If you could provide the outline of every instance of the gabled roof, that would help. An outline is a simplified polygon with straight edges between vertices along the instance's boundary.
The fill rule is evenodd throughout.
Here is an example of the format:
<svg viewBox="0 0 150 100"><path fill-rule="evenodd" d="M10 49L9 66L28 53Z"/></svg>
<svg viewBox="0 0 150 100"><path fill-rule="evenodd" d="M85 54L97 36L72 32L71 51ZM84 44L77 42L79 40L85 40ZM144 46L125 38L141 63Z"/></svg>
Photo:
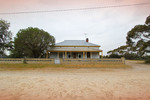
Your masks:
<svg viewBox="0 0 150 100"><path fill-rule="evenodd" d="M55 46L101 46L99 45L87 42L84 40L64 40L63 42L57 43L56 42Z"/></svg>

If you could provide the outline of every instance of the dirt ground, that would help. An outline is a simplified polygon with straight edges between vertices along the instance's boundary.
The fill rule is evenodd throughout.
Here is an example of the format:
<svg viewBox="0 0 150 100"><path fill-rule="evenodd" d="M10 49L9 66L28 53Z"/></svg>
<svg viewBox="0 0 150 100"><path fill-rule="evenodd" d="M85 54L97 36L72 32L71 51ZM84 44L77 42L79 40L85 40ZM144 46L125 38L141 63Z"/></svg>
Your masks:
<svg viewBox="0 0 150 100"><path fill-rule="evenodd" d="M0 100L150 100L150 65L142 64L138 62L134 61L127 61L125 64L133 66L130 68L82 68L78 69L72 68L68 69L54 68L38 69L34 70L16 71L0 71Z"/></svg>

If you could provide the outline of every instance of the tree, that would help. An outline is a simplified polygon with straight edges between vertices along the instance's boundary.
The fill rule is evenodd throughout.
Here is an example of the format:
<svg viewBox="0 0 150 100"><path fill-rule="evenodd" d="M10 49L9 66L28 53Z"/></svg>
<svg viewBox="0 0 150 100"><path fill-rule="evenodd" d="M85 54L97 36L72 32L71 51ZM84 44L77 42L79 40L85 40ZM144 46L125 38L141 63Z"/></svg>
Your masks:
<svg viewBox="0 0 150 100"><path fill-rule="evenodd" d="M44 30L36 28L28 27L30 28L18 30L20 31L18 32L16 38L14 40L14 50L12 52L12 56L15 57L24 57L22 56L31 57L38 58L42 56L43 53L44 55L44 50L45 50L49 47L47 46L51 46L55 44L55 38L47 32L44 31Z"/></svg>
<svg viewBox="0 0 150 100"><path fill-rule="evenodd" d="M7 50L10 46L11 48L10 42L12 38L11 39L12 34L10 30L9 32L10 23L9 23L6 21L1 19L0 22L0 57L3 56L7 55L5 54L5 50Z"/></svg>
<svg viewBox="0 0 150 100"><path fill-rule="evenodd" d="M116 55L123 56L129 59L138 59L142 58L142 56L148 53L150 53L150 17L149 15L146 19L145 24L143 25L137 25L128 32L127 34L126 41L127 39L126 44L125 46L121 46L116 49L109 51L107 53L112 56L113 54L113 56Z"/></svg>
<svg viewBox="0 0 150 100"><path fill-rule="evenodd" d="M147 53L150 53L150 16L148 16L146 20L144 25L137 25L128 32L127 35L126 40L127 38L127 42L126 42L128 46L130 46L133 51L137 52L137 54L141 56Z"/></svg>
<svg viewBox="0 0 150 100"><path fill-rule="evenodd" d="M107 52L107 54L112 55L113 54L114 55L118 55L119 56L120 55L121 56L125 54L127 51L128 53L128 49L129 49L127 45L123 45L125 46L121 46L113 50Z"/></svg>

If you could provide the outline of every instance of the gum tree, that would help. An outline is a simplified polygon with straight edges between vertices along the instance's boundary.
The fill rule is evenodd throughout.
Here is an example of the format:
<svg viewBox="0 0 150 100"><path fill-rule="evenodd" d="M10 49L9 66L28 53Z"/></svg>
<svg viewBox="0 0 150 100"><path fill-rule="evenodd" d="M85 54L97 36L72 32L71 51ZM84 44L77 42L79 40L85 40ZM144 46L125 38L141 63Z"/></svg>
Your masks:
<svg viewBox="0 0 150 100"><path fill-rule="evenodd" d="M0 58L2 55L2 57L6 55L5 52L5 50L9 49L11 47L10 42L12 38L11 39L12 35L11 31L9 31L10 23L9 23L6 21L1 19L0 22Z"/></svg>

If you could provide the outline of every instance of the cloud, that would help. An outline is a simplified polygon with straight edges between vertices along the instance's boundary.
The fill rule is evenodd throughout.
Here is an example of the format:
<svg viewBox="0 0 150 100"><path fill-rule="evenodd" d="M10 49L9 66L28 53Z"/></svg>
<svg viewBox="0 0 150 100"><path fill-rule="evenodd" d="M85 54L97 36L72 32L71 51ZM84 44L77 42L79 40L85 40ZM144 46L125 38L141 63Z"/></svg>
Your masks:
<svg viewBox="0 0 150 100"><path fill-rule="evenodd" d="M142 6L134 6L130 7L112 8L101 9L91 10L74 11L62 12L44 13L32 14L10 15L1 15L1 18L8 20L11 24L11 29L14 34L15 35L19 30L20 29L26 28L31 26L33 27L37 27L46 31L55 36L56 40L56 42L60 42L64 40L70 39L77 40L84 40L85 38L84 33L88 33L87 37L89 37L90 42L101 45L101 50L103 48L105 56L107 51L114 49L120 46L125 44L127 32L136 25L144 23L147 16L150 14L149 5L144 5ZM6 12L25 11L46 10L63 9L92 7L101 6L117 5L122 4L131 4L143 2L149 2L149 0L108 0L54 0L28 0L30 1L22 0L0 0L0 8L1 6L0 12Z"/></svg>

